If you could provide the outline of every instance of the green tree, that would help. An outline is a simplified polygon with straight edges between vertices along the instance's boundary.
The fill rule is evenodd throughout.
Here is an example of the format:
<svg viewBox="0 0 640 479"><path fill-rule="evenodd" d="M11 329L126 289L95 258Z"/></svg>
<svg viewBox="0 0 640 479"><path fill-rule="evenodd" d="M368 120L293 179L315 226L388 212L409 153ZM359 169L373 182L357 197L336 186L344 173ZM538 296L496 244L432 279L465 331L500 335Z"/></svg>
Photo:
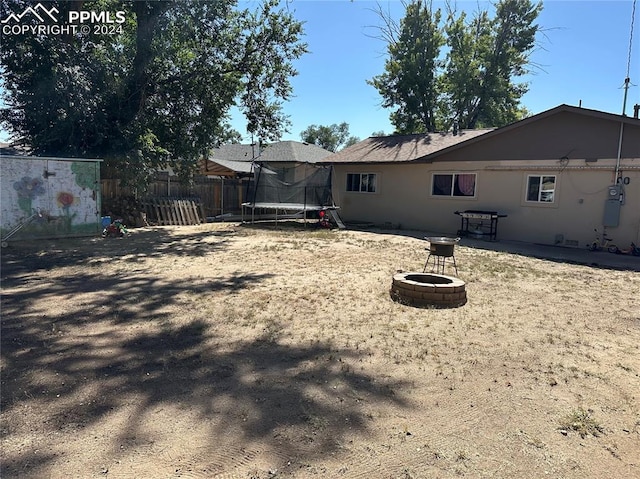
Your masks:
<svg viewBox="0 0 640 479"><path fill-rule="evenodd" d="M371 133L370 137L379 137L388 136L385 132L384 130L380 130Z"/></svg>
<svg viewBox="0 0 640 479"><path fill-rule="evenodd" d="M519 102L529 87L524 83L516 83L516 79L529 72L530 55L534 48L539 26L534 23L542 9L542 4L535 4L528 0L499 0L495 6L495 15L492 19L487 10L478 10L469 22L466 13L459 14L447 3L447 18L442 26L442 13L425 0L414 0L406 6L405 16L398 24L382 11L378 12L383 21L381 38L387 42L388 58L385 64L385 72L369 81L379 92L383 99L382 106L395 109L389 116L398 133L413 133L446 130L455 122L462 128L475 128L485 126L502 126L525 116L526 111ZM441 56L441 48L446 45L446 55Z"/></svg>
<svg viewBox="0 0 640 479"><path fill-rule="evenodd" d="M542 9L542 4L534 5L530 0L502 0L497 3L495 17L491 19L486 11L478 12L468 24L465 13L455 18L455 12L450 11L445 29L449 48L445 71L442 77L443 105L441 109L444 125L456 120L460 127L469 129L486 126L503 126L526 116L526 111L520 104L521 97L529 90L525 83L516 83L515 79L529 72L530 55L534 47L539 26L534 23Z"/></svg>
<svg viewBox="0 0 640 479"><path fill-rule="evenodd" d="M438 90L437 85L438 71L441 67L440 50L445 41L440 25L441 10L433 10L431 0L415 0L406 5L406 14L399 24L395 22L381 10L377 11L386 23L382 30L383 37L388 43L387 47L389 56L385 63L385 72L367 82L377 89L383 98L382 107L396 108L389 116L398 133L406 133L436 130L436 115L438 103Z"/></svg>
<svg viewBox="0 0 640 479"><path fill-rule="evenodd" d="M128 184L143 186L157 168L169 166L186 175L192 171L199 156L221 142L234 141L239 135L229 127L229 110L236 105L247 118L247 130L259 138L278 140L289 124L281 106L292 94L290 78L297 74L292 62L306 52L306 44L301 42L302 26L286 9L279 8L279 0L268 0L244 10L238 9L234 0L168 2L164 1L139 1L97 0L80 2L46 2L47 8L57 7L59 18L66 18L69 10L124 12L125 23L114 24L118 31L112 35L81 34L53 35L31 34L3 36L1 53L3 100L6 106L0 113L1 124L11 131L13 138L32 148L35 154L95 157L105 158L103 174L121 178ZM33 3L20 0L0 0L0 18L6 18L11 13L18 14ZM33 16L24 16L23 23L38 22Z"/></svg>
<svg viewBox="0 0 640 479"><path fill-rule="evenodd" d="M317 125L311 125L301 132L300 136L303 141L308 143L317 145L329 151L335 152L342 148L352 145L359 141L359 138L349 135L349 125L345 122L338 124L333 124L329 126Z"/></svg>

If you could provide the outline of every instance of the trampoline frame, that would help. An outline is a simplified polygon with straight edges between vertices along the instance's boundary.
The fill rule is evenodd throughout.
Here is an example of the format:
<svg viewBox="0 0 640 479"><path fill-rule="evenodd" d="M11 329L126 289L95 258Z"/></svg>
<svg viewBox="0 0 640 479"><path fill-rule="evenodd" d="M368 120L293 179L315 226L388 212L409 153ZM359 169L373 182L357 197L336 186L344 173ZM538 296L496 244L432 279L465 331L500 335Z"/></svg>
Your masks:
<svg viewBox="0 0 640 479"><path fill-rule="evenodd" d="M242 222L245 223L245 208L251 208L251 224L254 224L255 220L255 209L262 209L275 210L275 223L278 224L278 211L288 212L295 211L297 215L302 212L305 223L307 222L307 211L317 211L336 210L339 208L334 205L330 206L324 205L312 205L300 203L252 203L242 203Z"/></svg>

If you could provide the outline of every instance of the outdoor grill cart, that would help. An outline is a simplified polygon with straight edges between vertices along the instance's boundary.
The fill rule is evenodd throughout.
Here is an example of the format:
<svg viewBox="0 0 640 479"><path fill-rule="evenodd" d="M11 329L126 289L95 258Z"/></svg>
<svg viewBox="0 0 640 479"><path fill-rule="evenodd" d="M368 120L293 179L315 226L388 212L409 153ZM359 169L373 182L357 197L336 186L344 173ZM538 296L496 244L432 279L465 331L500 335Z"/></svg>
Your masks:
<svg viewBox="0 0 640 479"><path fill-rule="evenodd" d="M508 216L495 211L467 210L464 211L455 211L455 214L461 216L461 227L457 234L460 236L469 236L482 239L496 240L497 234L498 219Z"/></svg>

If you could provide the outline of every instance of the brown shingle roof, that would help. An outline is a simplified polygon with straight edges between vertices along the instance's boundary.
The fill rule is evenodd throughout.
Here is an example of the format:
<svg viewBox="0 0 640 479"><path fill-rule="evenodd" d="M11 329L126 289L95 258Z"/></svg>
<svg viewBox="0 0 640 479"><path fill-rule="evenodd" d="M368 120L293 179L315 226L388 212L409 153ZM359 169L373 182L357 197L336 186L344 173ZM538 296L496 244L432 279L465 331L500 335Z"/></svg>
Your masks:
<svg viewBox="0 0 640 479"><path fill-rule="evenodd" d="M263 162L287 162L314 163L322 160L333 153L314 144L287 140L273 143L262 147L256 145L232 144L225 144L213 150L209 160L214 161L221 160L247 162L255 160Z"/></svg>
<svg viewBox="0 0 640 479"><path fill-rule="evenodd" d="M476 130L461 130L455 135L451 133L432 133L405 135L399 135L379 137L371 137L344 149L326 158L321 162L338 163L373 163L406 162L413 161L442 150L491 131L493 129L478 129Z"/></svg>
<svg viewBox="0 0 640 479"><path fill-rule="evenodd" d="M286 162L315 163L325 159L333 153L316 145L307 143L287 140L274 143L267 146L262 151L258 160L264 162Z"/></svg>

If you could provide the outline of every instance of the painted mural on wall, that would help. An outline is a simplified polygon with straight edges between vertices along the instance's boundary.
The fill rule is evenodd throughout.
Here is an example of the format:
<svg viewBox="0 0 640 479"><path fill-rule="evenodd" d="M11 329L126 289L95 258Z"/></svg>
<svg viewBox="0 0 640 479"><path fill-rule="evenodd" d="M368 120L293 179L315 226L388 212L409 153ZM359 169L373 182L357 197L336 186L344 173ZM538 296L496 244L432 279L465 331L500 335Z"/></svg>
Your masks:
<svg viewBox="0 0 640 479"><path fill-rule="evenodd" d="M0 231L3 241L8 240L51 237L86 236L99 234L101 229L99 161L45 159L30 157L3 157L0 164L2 188L0 194L0 204L1 216Z"/></svg>

